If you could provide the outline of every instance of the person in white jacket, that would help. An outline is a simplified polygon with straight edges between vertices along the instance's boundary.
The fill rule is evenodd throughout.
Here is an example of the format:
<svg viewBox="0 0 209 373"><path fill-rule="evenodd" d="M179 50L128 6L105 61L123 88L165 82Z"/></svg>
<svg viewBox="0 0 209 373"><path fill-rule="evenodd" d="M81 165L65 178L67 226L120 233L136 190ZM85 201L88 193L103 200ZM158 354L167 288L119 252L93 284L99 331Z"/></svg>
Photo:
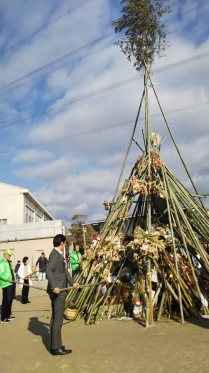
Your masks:
<svg viewBox="0 0 209 373"><path fill-rule="evenodd" d="M32 281L30 277L30 276L32 273L32 271L29 263L28 262L28 257L24 257L23 260L23 261L18 271L18 275L22 284L21 283L20 288L22 288L22 304L32 303L28 300L29 288L28 286L23 286L25 285L23 284L32 286Z"/></svg>

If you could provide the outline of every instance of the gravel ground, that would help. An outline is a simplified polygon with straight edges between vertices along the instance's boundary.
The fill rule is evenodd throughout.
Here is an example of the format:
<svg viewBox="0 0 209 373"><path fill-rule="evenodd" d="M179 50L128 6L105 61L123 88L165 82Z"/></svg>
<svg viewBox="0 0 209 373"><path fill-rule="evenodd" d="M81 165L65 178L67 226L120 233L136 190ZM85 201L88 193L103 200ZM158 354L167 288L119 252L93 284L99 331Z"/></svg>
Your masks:
<svg viewBox="0 0 209 373"><path fill-rule="evenodd" d="M31 288L29 298L32 304L22 305L21 300L21 291L17 288L17 299L13 304L13 314L17 318L8 325L0 324L0 360L2 373L58 372L83 373L115 373L119 372L144 373L186 373L209 373L209 355L208 351L209 343L209 321L200 322L192 319L183 326L175 322L160 322L146 330L140 325L133 321L102 320L96 325L85 326L83 319L75 324L64 320L62 331L63 345L73 350L72 354L64 356L52 356L48 350L50 315L51 317L50 302L48 296L43 292ZM46 289L47 281L40 282L34 281L34 286L40 286Z"/></svg>

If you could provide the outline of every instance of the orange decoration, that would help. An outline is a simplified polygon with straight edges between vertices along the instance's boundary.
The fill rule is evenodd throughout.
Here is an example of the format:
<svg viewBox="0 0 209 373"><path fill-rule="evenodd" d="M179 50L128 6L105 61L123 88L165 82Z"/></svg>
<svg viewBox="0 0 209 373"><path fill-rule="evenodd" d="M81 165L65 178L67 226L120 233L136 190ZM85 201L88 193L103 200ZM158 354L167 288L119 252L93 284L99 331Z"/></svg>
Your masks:
<svg viewBox="0 0 209 373"><path fill-rule="evenodd" d="M124 217L124 215L121 215L121 219L125 218Z"/></svg>
<svg viewBox="0 0 209 373"><path fill-rule="evenodd" d="M99 250L102 250L102 247L99 247Z"/></svg>
<svg viewBox="0 0 209 373"><path fill-rule="evenodd" d="M111 246L110 242L109 244L108 242L107 247L110 248Z"/></svg>
<svg viewBox="0 0 209 373"><path fill-rule="evenodd" d="M106 305L110 303L109 302L108 299L105 303Z"/></svg>

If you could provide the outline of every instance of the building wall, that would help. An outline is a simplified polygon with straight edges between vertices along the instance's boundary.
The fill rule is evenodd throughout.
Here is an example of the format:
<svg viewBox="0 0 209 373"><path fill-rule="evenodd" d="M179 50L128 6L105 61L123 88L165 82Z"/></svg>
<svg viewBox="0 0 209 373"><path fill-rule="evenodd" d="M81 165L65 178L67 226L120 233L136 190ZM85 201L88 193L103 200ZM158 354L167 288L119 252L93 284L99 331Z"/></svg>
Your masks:
<svg viewBox="0 0 209 373"><path fill-rule="evenodd" d="M53 237L58 234L67 234L67 240L65 252L63 253L64 255L73 250L73 238L69 236L69 231L64 225L63 220L54 220L50 221L44 221L32 223L17 224L11 225L4 225L0 226L0 259L2 258L2 254L5 249L10 249L14 254L11 259L15 265L18 260L22 260L24 256L28 256L30 261L31 266L35 266L35 264L42 251L44 251L47 258L48 258L50 253L53 248Z"/></svg>
<svg viewBox="0 0 209 373"><path fill-rule="evenodd" d="M53 220L51 221L44 221L29 223L20 224L2 225L0 227L0 241L3 242L16 241L32 239L37 239L44 238L53 237L57 234L64 233L62 234L68 233L64 224L62 220Z"/></svg>
<svg viewBox="0 0 209 373"><path fill-rule="evenodd" d="M23 188L12 186L6 184L0 183L0 220L5 219L7 220L7 225L13 224L17 224L26 223L26 206L33 210L34 214L33 215L33 222L42 221L50 221L53 219L42 206L37 204L38 202L31 197L33 197L28 190ZM38 219L38 215L40 216ZM0 225L2 222L0 221Z"/></svg>
<svg viewBox="0 0 209 373"><path fill-rule="evenodd" d="M0 258L2 258L3 252L6 249L10 249L14 254L11 258L13 266L16 265L16 264L18 260L22 260L24 256L28 256L31 267L35 266L37 259L40 255L43 250L45 254L47 258L48 258L53 248L53 237L49 238L20 241L2 242L0 244Z"/></svg>
<svg viewBox="0 0 209 373"><path fill-rule="evenodd" d="M0 185L0 219L7 219L7 224L19 224L23 222L24 222L24 195L20 193L21 189L12 186L1 184Z"/></svg>

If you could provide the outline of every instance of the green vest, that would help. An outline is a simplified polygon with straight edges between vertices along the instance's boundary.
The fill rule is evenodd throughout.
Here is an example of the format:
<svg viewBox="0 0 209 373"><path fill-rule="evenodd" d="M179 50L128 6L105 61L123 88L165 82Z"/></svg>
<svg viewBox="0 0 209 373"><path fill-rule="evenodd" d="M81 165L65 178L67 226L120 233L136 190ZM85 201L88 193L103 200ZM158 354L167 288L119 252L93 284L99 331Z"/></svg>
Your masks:
<svg viewBox="0 0 209 373"><path fill-rule="evenodd" d="M78 264L78 260L81 258L81 254L80 252L76 252L74 251L70 256L70 261L73 272L75 270L77 270L78 266L79 268L80 262Z"/></svg>
<svg viewBox="0 0 209 373"><path fill-rule="evenodd" d="M7 281L10 279L12 279L11 271L9 265L9 264L5 258L3 257L1 261L0 262L0 286L3 288L7 287L12 285L13 284ZM12 265L11 266L12 268ZM12 269L13 271L13 268Z"/></svg>

